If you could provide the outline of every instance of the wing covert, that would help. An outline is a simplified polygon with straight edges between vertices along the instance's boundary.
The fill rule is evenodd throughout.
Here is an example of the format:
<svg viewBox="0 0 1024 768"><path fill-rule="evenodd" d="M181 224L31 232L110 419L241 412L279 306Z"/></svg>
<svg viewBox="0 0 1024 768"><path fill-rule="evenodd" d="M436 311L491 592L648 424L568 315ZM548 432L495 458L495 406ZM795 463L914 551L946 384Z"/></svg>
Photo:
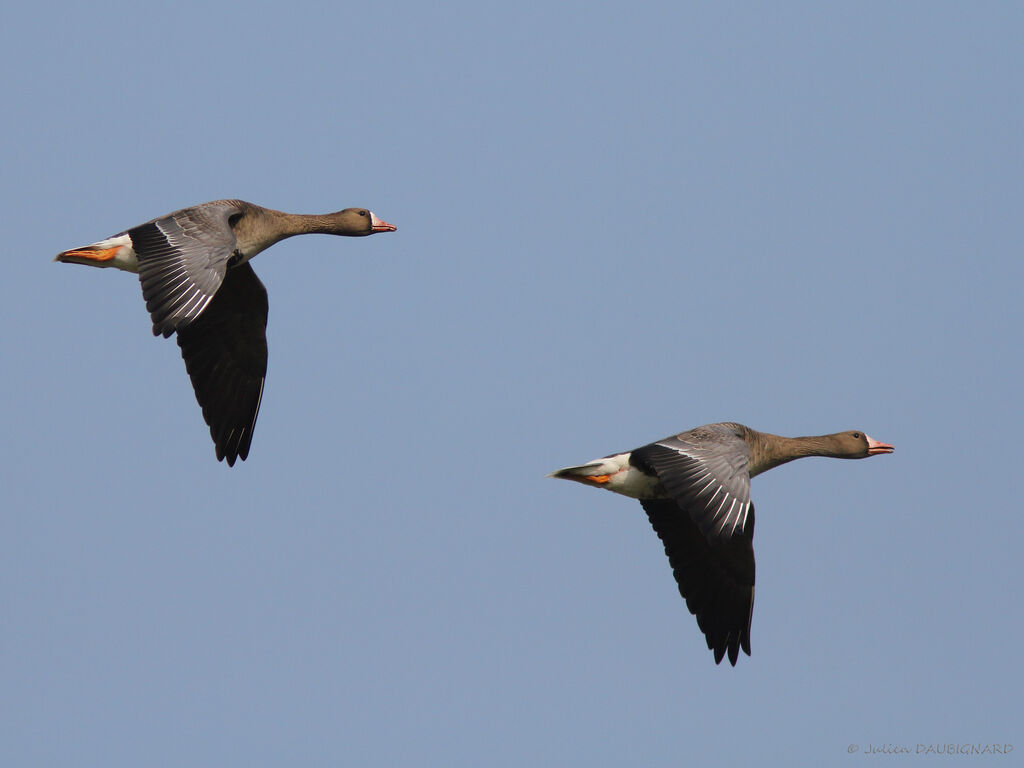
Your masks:
<svg viewBox="0 0 1024 768"><path fill-rule="evenodd" d="M745 532L751 518L750 483L748 470L749 449L742 439L708 445L696 444L674 437L638 449L632 453L631 460L639 466L653 471L667 494L678 502L689 514L702 533L709 538L728 538Z"/></svg>
<svg viewBox="0 0 1024 768"><path fill-rule="evenodd" d="M147 308L151 315L154 335L168 336L193 321L207 308L225 277L228 262L237 245L230 223L231 217L242 212L240 205L224 202L184 209L128 230L138 260L140 281Z"/></svg>

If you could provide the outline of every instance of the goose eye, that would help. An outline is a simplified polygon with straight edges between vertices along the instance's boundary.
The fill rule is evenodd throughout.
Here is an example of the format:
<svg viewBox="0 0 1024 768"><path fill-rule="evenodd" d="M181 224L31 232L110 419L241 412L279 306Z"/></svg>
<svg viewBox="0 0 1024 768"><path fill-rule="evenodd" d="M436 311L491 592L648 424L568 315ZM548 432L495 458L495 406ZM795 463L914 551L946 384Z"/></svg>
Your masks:
<svg viewBox="0 0 1024 768"><path fill-rule="evenodd" d="M862 435L858 432L854 432L852 436L855 438L860 438L861 436Z"/></svg>
<svg viewBox="0 0 1024 768"><path fill-rule="evenodd" d="M367 215L366 212L367 211L361 211L360 210L359 215L364 217Z"/></svg>

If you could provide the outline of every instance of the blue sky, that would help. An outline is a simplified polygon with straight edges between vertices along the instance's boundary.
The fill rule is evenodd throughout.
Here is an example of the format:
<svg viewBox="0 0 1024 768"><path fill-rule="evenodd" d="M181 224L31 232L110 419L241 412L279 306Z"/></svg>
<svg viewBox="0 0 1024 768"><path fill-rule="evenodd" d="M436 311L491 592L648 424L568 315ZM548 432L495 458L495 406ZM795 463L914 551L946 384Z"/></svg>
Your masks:
<svg viewBox="0 0 1024 768"><path fill-rule="evenodd" d="M869 744L1011 743L1023 751L1019 501L1022 363L1022 9L1009 4L442 3L212 3L19 6L8 10L2 36L4 172L0 180L8 274L3 283L0 587L3 603L0 757L5 765L492 765L852 764ZM359 240L307 236L283 242L252 262L270 294L269 376L250 458L232 469L217 463L175 343L153 337L135 277L51 262L52 256L184 206L225 196L308 214L364 205L399 227L396 234ZM750 658L718 668L678 594L661 547L637 502L544 477L550 471L720 419L792 436L861 428L898 451L863 462L804 460L755 479L758 579Z"/></svg>

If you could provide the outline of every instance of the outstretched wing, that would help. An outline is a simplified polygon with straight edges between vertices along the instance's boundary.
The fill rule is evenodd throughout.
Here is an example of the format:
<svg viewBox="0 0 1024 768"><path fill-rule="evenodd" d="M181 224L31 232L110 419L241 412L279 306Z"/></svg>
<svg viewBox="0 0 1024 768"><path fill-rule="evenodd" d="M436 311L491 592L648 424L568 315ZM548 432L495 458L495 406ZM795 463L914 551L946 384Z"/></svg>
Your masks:
<svg viewBox="0 0 1024 768"><path fill-rule="evenodd" d="M220 287L202 314L177 331L177 340L199 404L214 441L218 460L226 459L231 466L238 457L247 458L260 405L267 368L268 352L266 337L268 302L266 289L249 264L245 263L228 271Z"/></svg>
<svg viewBox="0 0 1024 768"><path fill-rule="evenodd" d="M752 539L748 536L734 537L726 542L709 543L679 504L671 499L641 500L652 525L663 543L679 589L714 655L717 664L728 651L730 663L735 666L740 648L750 655L750 633L754 592L754 562ZM753 529L753 506L749 515L750 534Z"/></svg>
<svg viewBox="0 0 1024 768"><path fill-rule="evenodd" d="M727 652L730 662L735 665L740 647L749 655L755 576L755 564L753 551L754 509L749 492L749 450L744 440L726 432L711 434L712 439L688 439L689 432L632 451L630 462L655 475L670 498L641 500L652 525L664 544L677 584L690 612L694 614L718 664Z"/></svg>
<svg viewBox="0 0 1024 768"><path fill-rule="evenodd" d="M184 209L135 227L127 232L138 260L140 280L145 301L152 318L154 335L169 336L195 319L206 309L224 280L229 261L238 244L229 222L231 217L242 213L241 205L233 202L217 202Z"/></svg>

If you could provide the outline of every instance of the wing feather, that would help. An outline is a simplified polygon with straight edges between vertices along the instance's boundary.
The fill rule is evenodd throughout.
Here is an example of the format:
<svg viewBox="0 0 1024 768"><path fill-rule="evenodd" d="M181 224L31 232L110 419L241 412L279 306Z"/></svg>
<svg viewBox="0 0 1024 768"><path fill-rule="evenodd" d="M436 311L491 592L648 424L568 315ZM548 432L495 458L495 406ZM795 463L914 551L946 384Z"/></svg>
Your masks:
<svg viewBox="0 0 1024 768"><path fill-rule="evenodd" d="M755 576L753 537L755 518L749 490L749 450L743 438L728 425L712 425L697 432L684 433L632 451L630 462L646 472L655 474L668 498L640 500L667 553L677 585L718 663L727 655L731 664L736 664L740 648L749 655Z"/></svg>
<svg viewBox="0 0 1024 768"><path fill-rule="evenodd" d="M200 406L216 447L217 458L233 465L237 458L247 459L261 402L267 367L268 352L265 332L268 315L267 292L249 264L245 263L228 271L221 286L204 311L191 323L177 330L177 339Z"/></svg>
<svg viewBox="0 0 1024 768"><path fill-rule="evenodd" d="M208 306L224 280L228 263L238 244L230 224L231 217L243 212L241 204L234 202L217 202L184 209L128 230L139 264L139 274L146 306L151 315L154 335L168 336L196 319Z"/></svg>

